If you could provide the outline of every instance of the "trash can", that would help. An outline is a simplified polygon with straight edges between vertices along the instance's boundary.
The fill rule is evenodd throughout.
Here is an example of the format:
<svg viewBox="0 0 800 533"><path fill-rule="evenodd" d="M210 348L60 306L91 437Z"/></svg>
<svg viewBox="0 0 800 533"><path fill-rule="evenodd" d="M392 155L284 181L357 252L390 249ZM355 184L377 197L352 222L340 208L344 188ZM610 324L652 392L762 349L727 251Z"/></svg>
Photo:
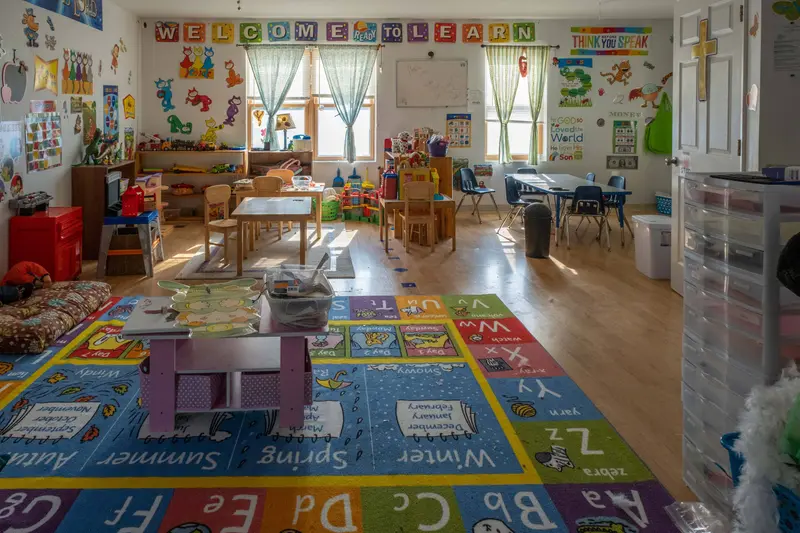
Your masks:
<svg viewBox="0 0 800 533"><path fill-rule="evenodd" d="M524 212L525 218L524 222L525 232L525 252L527 257L538 258L549 258L549 252L552 217L551 209L547 205L536 202L526 207Z"/></svg>
<svg viewBox="0 0 800 533"><path fill-rule="evenodd" d="M635 241L635 257L637 269L651 279L669 279L671 268L671 217L659 215L635 215L632 219Z"/></svg>

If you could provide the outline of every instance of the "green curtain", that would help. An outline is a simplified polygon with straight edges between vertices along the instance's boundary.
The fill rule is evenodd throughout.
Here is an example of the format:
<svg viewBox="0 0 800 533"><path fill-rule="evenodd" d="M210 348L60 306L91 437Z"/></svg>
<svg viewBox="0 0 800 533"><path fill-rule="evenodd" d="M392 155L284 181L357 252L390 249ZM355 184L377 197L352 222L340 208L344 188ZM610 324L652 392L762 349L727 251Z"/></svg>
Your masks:
<svg viewBox="0 0 800 533"><path fill-rule="evenodd" d="M272 45L252 46L246 48L249 61L267 117L267 134L265 140L269 145L271 150L277 149L278 143L274 120L284 101L293 81L305 51L305 45Z"/></svg>
<svg viewBox="0 0 800 533"><path fill-rule="evenodd" d="M486 46L485 50L489 67L489 72L494 98L494 103L500 125L499 164L508 164L512 162L508 131L508 124L513 110L513 106L519 82L519 58L526 48L511 46Z"/></svg>
<svg viewBox="0 0 800 533"><path fill-rule="evenodd" d="M549 46L532 46L527 48L528 75L529 103L531 111L532 122L531 141L528 158L528 165L534 165L538 164L538 132L537 123L541 111L546 84L550 50Z"/></svg>
<svg viewBox="0 0 800 533"><path fill-rule="evenodd" d="M363 101L370 83L378 51L378 47L374 45L322 45L318 47L321 60L337 112L346 126L344 157L350 164L356 160L356 151L353 126L363 105Z"/></svg>

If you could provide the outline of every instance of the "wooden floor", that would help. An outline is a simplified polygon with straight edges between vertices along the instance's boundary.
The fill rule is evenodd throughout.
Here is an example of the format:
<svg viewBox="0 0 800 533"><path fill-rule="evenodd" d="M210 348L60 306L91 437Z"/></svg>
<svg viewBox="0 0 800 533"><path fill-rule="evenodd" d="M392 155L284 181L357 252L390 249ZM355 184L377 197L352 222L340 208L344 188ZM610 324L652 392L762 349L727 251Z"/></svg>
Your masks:
<svg viewBox="0 0 800 533"><path fill-rule="evenodd" d="M332 281L339 295L466 294L497 293L612 423L677 500L696 499L681 480L682 411L680 393L681 367L682 299L671 291L668 281L651 281L635 269L633 246L620 247L618 227L612 231L612 252L600 247L594 239L595 229L580 228L581 238L573 239L571 251L551 246L550 260L527 259L524 254L524 237L520 223L497 236L498 217L486 212L482 226L466 212L458 215L458 250L453 253L449 242L441 243L433 253L415 244L407 255L399 241L392 241L390 255L399 256L399 260L388 260L379 243L377 226L364 223L349 223L346 231L357 278ZM156 280L173 278L188 259L202 247L202 226L197 223L175 228L165 239L166 261L157 265L155 278L110 277L114 295L167 294L156 286ZM92 279L96 270L94 264L86 262L83 278ZM416 289L403 289L402 282L415 282ZM397 267L408 268L407 272L395 273Z"/></svg>

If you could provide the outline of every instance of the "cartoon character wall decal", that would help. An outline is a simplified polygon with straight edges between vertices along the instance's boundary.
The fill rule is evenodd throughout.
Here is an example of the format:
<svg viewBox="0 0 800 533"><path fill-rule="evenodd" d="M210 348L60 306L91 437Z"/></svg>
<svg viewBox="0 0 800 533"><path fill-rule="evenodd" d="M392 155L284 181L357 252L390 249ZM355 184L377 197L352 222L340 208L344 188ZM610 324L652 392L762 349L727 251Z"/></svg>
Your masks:
<svg viewBox="0 0 800 533"><path fill-rule="evenodd" d="M55 36L47 35L45 37L45 46L50 50L55 50L57 43Z"/></svg>
<svg viewBox="0 0 800 533"><path fill-rule="evenodd" d="M155 82L157 89L157 98L161 99L162 109L165 113L176 108L172 103L172 90L171 85L174 80L172 79L164 80L160 78Z"/></svg>
<svg viewBox="0 0 800 533"><path fill-rule="evenodd" d="M214 65L213 61L214 51L212 47L188 47L184 46L182 52L184 57L180 63L180 78L210 79L214 79Z"/></svg>
<svg viewBox="0 0 800 533"><path fill-rule="evenodd" d="M209 73L213 73L214 65L212 58L213 58L214 54L213 48L209 47L205 47L204 52L204 60L201 73L204 78L209 78ZM211 76L213 79L213 74Z"/></svg>
<svg viewBox="0 0 800 533"><path fill-rule="evenodd" d="M601 71L600 75L606 77L608 82L612 85L617 82L622 82L626 87L629 83L629 80L632 76L630 61L624 60L617 64L613 65L611 72L603 73Z"/></svg>
<svg viewBox="0 0 800 533"><path fill-rule="evenodd" d="M201 136L201 140L209 144L215 145L217 141L217 134L216 132L224 128L224 124L217 125L215 119L211 118L207 120L206 119L205 124L208 130Z"/></svg>
<svg viewBox="0 0 800 533"><path fill-rule="evenodd" d="M758 12L754 14L753 24L750 28L749 31L749 35L753 37L756 37L758 33L759 27L759 17Z"/></svg>
<svg viewBox="0 0 800 533"><path fill-rule="evenodd" d="M193 62L191 58L192 54L192 47L188 47L184 46L183 49L184 58L180 63L181 70L180 71L182 79L188 77L189 73L193 66Z"/></svg>
<svg viewBox="0 0 800 533"><path fill-rule="evenodd" d="M659 95L662 91L668 80L672 77L673 73L669 73L661 79L661 86L654 83L649 83L639 88L636 88L631 91L629 95L629 102L639 98L643 99L642 108L646 108L649 102L654 110L659 107L656 103Z"/></svg>
<svg viewBox="0 0 800 533"><path fill-rule="evenodd" d="M202 71L203 62L205 57L203 53L203 47L193 47L192 52L193 50L194 58L193 63L189 73L190 73L190 77L200 77L199 73Z"/></svg>
<svg viewBox="0 0 800 533"><path fill-rule="evenodd" d="M788 1L790 0L782 0L774 3L772 6L774 12L779 15L783 15L790 23L800 19L800 1L796 0Z"/></svg>
<svg viewBox="0 0 800 533"><path fill-rule="evenodd" d="M256 118L258 127L261 127L262 125L263 118L265 114L265 110L254 110L252 115Z"/></svg>
<svg viewBox="0 0 800 533"><path fill-rule="evenodd" d="M227 87L231 88L244 82L243 78L235 72L235 63L231 60L227 60L225 63L225 67L228 71L227 83Z"/></svg>
<svg viewBox="0 0 800 533"><path fill-rule="evenodd" d="M22 24L25 25L24 32L27 41L26 45L29 47L39 47L38 40L39 35L38 31L40 27L39 23L37 23L33 8L26 8L25 12L22 19Z"/></svg>
<svg viewBox="0 0 800 533"><path fill-rule="evenodd" d="M55 29L54 24L50 16L47 16L46 21L50 29L50 31L53 31L54 33Z"/></svg>
<svg viewBox="0 0 800 533"><path fill-rule="evenodd" d="M188 92L185 102L186 103L196 107L200 105L201 107L200 112L208 112L212 103L212 99L206 95L199 94L196 88L191 88Z"/></svg>
<svg viewBox="0 0 800 533"><path fill-rule="evenodd" d="M119 56L120 52L120 47L118 44L114 44L111 55L112 55L111 65L111 69L115 74L117 73Z"/></svg>
<svg viewBox="0 0 800 533"><path fill-rule="evenodd" d="M190 122L183 123L176 115L170 115L167 120L170 126L170 132L172 133L191 134L193 130L193 124Z"/></svg>
<svg viewBox="0 0 800 533"><path fill-rule="evenodd" d="M241 97L237 96L233 96L228 100L229 106L226 113L227 117L222 123L229 126L233 126L235 121L235 117L239 112L239 107L242 102Z"/></svg>

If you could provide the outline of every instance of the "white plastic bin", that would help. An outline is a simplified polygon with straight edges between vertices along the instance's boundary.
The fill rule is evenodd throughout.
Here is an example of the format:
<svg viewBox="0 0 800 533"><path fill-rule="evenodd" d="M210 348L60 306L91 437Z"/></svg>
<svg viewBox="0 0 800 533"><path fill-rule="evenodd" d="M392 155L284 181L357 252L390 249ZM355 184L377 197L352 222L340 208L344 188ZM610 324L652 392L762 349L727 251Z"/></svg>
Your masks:
<svg viewBox="0 0 800 533"><path fill-rule="evenodd" d="M670 217L659 215L637 215L632 217L635 240L635 256L637 269L651 279L670 279L670 273L671 221Z"/></svg>

